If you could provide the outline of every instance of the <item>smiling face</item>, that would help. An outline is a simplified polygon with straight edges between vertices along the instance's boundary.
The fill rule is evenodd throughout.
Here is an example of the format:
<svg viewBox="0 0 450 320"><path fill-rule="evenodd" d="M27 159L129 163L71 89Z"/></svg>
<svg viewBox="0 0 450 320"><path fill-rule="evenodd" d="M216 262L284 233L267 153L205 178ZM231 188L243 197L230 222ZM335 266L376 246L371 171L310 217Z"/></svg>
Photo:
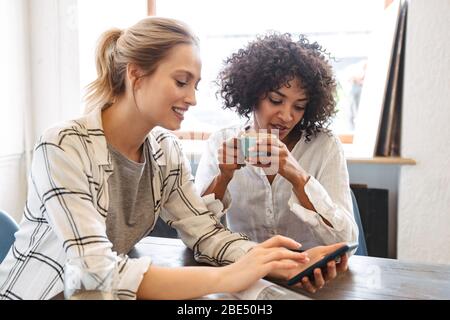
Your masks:
<svg viewBox="0 0 450 320"><path fill-rule="evenodd" d="M158 65L155 71L149 76L145 76L139 79L135 86L135 97L137 106L145 121L154 126L160 126L169 130L174 130L179 129L185 113L190 107L196 104L195 91L200 80L201 68L201 62L198 47L194 45L186 44L181 44L172 48L167 56Z"/></svg>
<svg viewBox="0 0 450 320"><path fill-rule="evenodd" d="M286 143L287 137L292 130L303 118L308 100L306 92L301 86L297 77L288 83L288 86L285 85L274 91L269 91L264 97L260 99L254 113L255 130L264 129L275 129L279 130L279 139L285 143Z"/></svg>

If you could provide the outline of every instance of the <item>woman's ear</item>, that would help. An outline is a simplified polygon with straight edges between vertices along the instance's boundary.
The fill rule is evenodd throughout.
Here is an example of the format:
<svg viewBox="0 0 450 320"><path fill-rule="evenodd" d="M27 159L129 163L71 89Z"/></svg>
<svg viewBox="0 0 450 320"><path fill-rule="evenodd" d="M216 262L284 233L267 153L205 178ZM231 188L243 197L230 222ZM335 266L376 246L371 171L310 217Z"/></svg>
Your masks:
<svg viewBox="0 0 450 320"><path fill-rule="evenodd" d="M127 63L127 82L129 86L132 90L136 90L139 86L139 82L138 80L142 77L143 73L141 69L135 64L131 63Z"/></svg>

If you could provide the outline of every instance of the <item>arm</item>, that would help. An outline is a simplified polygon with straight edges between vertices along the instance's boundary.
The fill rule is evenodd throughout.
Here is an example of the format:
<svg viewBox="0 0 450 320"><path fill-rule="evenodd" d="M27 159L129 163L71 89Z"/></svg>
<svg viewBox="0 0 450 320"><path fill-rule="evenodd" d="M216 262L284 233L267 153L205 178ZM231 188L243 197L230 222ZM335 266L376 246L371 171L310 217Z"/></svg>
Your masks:
<svg viewBox="0 0 450 320"><path fill-rule="evenodd" d="M222 201L223 199L229 183L232 179L233 175L229 176L221 172L217 175L216 175L211 183L207 188L202 195L203 196L210 194L214 194L216 199L218 199Z"/></svg>
<svg viewBox="0 0 450 320"><path fill-rule="evenodd" d="M302 204L298 189L293 182L293 193L288 203L293 213L306 222L310 224L318 239L322 239L324 244L329 244L337 242L352 242L357 241L358 234L358 230L354 219L349 186L349 180L345 157L339 145L333 144L331 150L328 151L319 175L316 178L311 176L302 189L303 193L307 195L317 214Z"/></svg>
<svg viewBox="0 0 450 320"><path fill-rule="evenodd" d="M290 181L293 187L293 191L300 203L305 209L318 213L320 215L314 207L309 198L305 190L305 187L311 177L298 165L299 168L295 169L289 181ZM321 216L322 219L327 226L333 228L332 224L325 218ZM298 163L295 161L296 165Z"/></svg>
<svg viewBox="0 0 450 320"><path fill-rule="evenodd" d="M176 228L181 238L186 245L194 251L194 256L197 261L215 265L226 265L238 260L250 249L256 245L256 243L249 241L247 237L243 234L234 233L224 227L221 223L216 213L209 210L204 200L198 193L191 179L189 164L187 160L182 153L177 141L173 140L170 152L171 159L166 162L172 166L168 171L179 168L177 176L173 177L174 181L171 187L170 193L168 198L163 205L163 209L160 214L164 221L171 221L171 226Z"/></svg>
<svg viewBox="0 0 450 320"><path fill-rule="evenodd" d="M298 243L288 238L280 236L276 236L262 243L254 248L241 259L233 264L223 267L192 267L170 268L151 266L145 275L137 294L139 299L187 299L194 298L214 293L232 293L244 290L255 282L274 270L287 269L295 269L309 261L305 253L294 252L285 248L297 249L300 245Z"/></svg>
<svg viewBox="0 0 450 320"><path fill-rule="evenodd" d="M262 167L266 170L269 164L282 176L292 184L292 194L288 204L292 212L305 223L309 224L316 235L324 244L344 241L357 241L357 227L353 215L349 186L348 174L345 159L342 148L336 138L333 140L328 140L329 144L321 145L317 159L321 165L319 181L305 171L283 143L277 139L273 141L263 140L258 144L258 151L266 153L270 152L270 156L250 160L254 162L259 161L256 165Z"/></svg>
<svg viewBox="0 0 450 320"><path fill-rule="evenodd" d="M284 143L278 139L268 140L263 139L259 142L258 147L251 148L251 151L257 151L265 153L269 152L271 156L263 157L251 158L255 166L261 167L267 171L269 171L273 174L275 170L282 176L291 183L293 192L297 198L301 206L308 210L312 214L319 214L323 220L325 224L332 228L332 224L319 213L314 206L305 190L306 185L310 179L310 175L303 169Z"/></svg>
<svg viewBox="0 0 450 320"><path fill-rule="evenodd" d="M215 198L224 202L224 197L226 193L228 185L232 179L235 171L241 168L244 164L238 164L238 144L237 139L233 137L223 142L218 141L218 137L213 135L208 139L206 151L203 154L198 167L195 183L201 195L204 196L210 194L214 194Z"/></svg>
<svg viewBox="0 0 450 320"><path fill-rule="evenodd" d="M220 288L217 284L220 279L220 269L212 267L191 267L169 268L155 266L151 266L146 273L139 287L137 294L137 299L190 299L213 293L219 292Z"/></svg>

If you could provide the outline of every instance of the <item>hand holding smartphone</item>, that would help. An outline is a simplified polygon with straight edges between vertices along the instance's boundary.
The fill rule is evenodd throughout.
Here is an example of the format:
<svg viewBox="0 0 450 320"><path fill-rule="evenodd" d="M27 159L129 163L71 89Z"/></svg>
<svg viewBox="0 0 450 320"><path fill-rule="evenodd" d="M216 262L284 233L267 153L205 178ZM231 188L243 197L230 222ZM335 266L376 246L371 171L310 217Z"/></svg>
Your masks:
<svg viewBox="0 0 450 320"><path fill-rule="evenodd" d="M318 261L314 263L310 266L295 276L288 280L288 285L293 285L301 281L306 275L312 281L314 277L314 269L318 268L322 269L326 267L328 262L330 261L339 259L342 255L355 249L358 247L358 243L347 243L340 247L334 251L328 254Z"/></svg>

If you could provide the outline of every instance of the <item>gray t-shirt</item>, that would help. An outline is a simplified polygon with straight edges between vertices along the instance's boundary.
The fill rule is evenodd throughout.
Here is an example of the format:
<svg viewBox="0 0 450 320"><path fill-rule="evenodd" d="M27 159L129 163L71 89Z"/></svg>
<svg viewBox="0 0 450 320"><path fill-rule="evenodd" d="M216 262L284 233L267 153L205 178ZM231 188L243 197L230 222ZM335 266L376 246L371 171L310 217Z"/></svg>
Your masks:
<svg viewBox="0 0 450 320"><path fill-rule="evenodd" d="M152 171L150 158L151 156L147 141L145 141L143 151L143 163L137 163L127 158L108 144L108 149L111 155L114 171L108 180L110 201L106 221L106 233L113 246L112 250L117 252L117 254L126 254L133 248L135 244L150 232L155 219L152 191Z"/></svg>

